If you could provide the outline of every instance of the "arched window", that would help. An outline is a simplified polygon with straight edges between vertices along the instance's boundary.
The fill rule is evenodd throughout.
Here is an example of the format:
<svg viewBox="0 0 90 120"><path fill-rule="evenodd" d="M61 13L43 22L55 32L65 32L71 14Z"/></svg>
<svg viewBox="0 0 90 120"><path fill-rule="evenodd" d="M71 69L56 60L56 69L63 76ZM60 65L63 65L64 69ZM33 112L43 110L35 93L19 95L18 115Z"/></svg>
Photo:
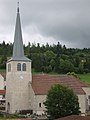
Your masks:
<svg viewBox="0 0 90 120"><path fill-rule="evenodd" d="M26 64L24 62L22 65L22 71L26 71Z"/></svg>
<svg viewBox="0 0 90 120"><path fill-rule="evenodd" d="M7 107L7 111L9 114L10 110L10 103L8 101Z"/></svg>
<svg viewBox="0 0 90 120"><path fill-rule="evenodd" d="M11 64L8 64L8 72L11 72Z"/></svg>
<svg viewBox="0 0 90 120"><path fill-rule="evenodd" d="M17 66L17 71L21 71L21 63L18 63Z"/></svg>
<svg viewBox="0 0 90 120"><path fill-rule="evenodd" d="M39 107L41 107L41 103L39 103Z"/></svg>
<svg viewBox="0 0 90 120"><path fill-rule="evenodd" d="M88 99L89 105L90 103L90 96L89 94Z"/></svg>

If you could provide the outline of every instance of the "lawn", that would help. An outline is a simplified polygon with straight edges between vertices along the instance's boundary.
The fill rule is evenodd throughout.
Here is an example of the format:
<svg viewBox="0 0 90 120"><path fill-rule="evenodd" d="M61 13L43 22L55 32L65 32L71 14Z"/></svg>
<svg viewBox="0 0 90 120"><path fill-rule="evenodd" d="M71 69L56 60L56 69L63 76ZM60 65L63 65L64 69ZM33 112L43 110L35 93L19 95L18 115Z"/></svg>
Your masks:
<svg viewBox="0 0 90 120"><path fill-rule="evenodd" d="M3 71L5 74L6 70L4 69L0 69L1 74Z"/></svg>
<svg viewBox="0 0 90 120"><path fill-rule="evenodd" d="M78 74L79 78L83 81L87 83L90 83L90 73L86 74Z"/></svg>

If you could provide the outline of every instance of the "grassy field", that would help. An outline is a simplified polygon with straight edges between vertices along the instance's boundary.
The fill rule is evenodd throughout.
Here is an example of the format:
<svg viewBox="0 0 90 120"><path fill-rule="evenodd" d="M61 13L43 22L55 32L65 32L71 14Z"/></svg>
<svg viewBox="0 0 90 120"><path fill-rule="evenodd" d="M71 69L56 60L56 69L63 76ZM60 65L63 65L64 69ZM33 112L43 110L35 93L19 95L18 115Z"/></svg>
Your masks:
<svg viewBox="0 0 90 120"><path fill-rule="evenodd" d="M87 83L90 83L90 73L86 74L78 74L78 75L80 79L81 80Z"/></svg>
<svg viewBox="0 0 90 120"><path fill-rule="evenodd" d="M6 70L4 69L0 69L0 72L6 72Z"/></svg>
<svg viewBox="0 0 90 120"><path fill-rule="evenodd" d="M85 82L86 83L90 83L90 73L86 74L77 74L77 75L80 79L81 80ZM32 74L42 74L42 71L41 73L37 72L36 73L33 69L32 71ZM48 73L51 75L60 75L57 73Z"/></svg>

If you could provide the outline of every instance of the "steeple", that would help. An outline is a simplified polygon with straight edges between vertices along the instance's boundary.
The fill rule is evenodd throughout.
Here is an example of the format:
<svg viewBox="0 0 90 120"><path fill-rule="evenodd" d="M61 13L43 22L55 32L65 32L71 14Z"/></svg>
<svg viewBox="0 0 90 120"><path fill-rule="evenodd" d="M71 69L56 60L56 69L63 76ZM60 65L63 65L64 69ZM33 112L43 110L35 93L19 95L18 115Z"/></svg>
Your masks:
<svg viewBox="0 0 90 120"><path fill-rule="evenodd" d="M19 6L19 2L18 0L17 11L16 23L15 30L14 40L13 53L12 60L27 60L25 61L30 60L28 58L24 56L24 52L23 45L22 35L21 24L20 19Z"/></svg>

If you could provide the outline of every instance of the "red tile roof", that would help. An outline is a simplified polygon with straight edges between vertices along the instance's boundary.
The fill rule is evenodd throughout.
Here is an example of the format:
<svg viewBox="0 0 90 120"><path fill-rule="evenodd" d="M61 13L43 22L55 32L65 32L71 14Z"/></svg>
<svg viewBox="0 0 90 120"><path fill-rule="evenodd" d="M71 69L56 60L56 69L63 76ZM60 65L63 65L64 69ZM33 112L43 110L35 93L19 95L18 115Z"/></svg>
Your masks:
<svg viewBox="0 0 90 120"><path fill-rule="evenodd" d="M35 93L35 94L40 95L46 95L48 91L51 87L52 86L56 84L62 84L68 86L73 89L76 94L85 94L85 93L82 88L82 87L86 86L87 88L88 85L78 79L73 76L69 76L65 75L64 76L56 75L51 75L43 74L45 75L41 74L36 74L38 75L33 75L32 82L32 87Z"/></svg>
<svg viewBox="0 0 90 120"><path fill-rule="evenodd" d="M0 95L5 95L6 91L7 90L0 90Z"/></svg>
<svg viewBox="0 0 90 120"><path fill-rule="evenodd" d="M58 120L90 120L90 116L80 116L76 115L73 115L69 116L57 119Z"/></svg>

